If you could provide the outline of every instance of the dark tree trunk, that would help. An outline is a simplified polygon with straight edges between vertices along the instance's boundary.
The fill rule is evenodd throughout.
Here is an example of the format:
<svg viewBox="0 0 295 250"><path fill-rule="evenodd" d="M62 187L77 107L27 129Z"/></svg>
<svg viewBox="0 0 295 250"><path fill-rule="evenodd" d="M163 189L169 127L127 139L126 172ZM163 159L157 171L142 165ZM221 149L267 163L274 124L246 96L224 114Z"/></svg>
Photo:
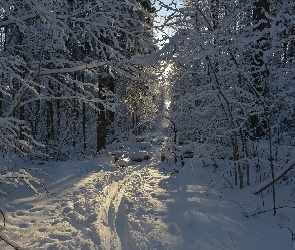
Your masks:
<svg viewBox="0 0 295 250"><path fill-rule="evenodd" d="M46 128L47 129L46 138L47 144L48 144L50 140L54 140L54 109L52 100L48 100L50 101L46 101L47 111ZM50 81L49 80L48 87L48 94L51 95L52 93L52 87L53 87Z"/></svg>
<svg viewBox="0 0 295 250"><path fill-rule="evenodd" d="M295 41L294 39L290 41L288 45L288 53L287 57L290 58L290 63L293 63L294 62L295 52ZM295 24L293 24L290 30L290 34L294 36L295 34ZM294 13L295 11L295 6L293 12Z"/></svg>
<svg viewBox="0 0 295 250"><path fill-rule="evenodd" d="M96 152L98 153L101 149L105 148L106 140L106 131L107 127L106 112L105 107L103 106L104 105L100 103L96 105L98 109L97 114L97 143ZM98 98L101 100L105 99L102 94L101 92L103 87L107 85L107 79L101 77L99 80L99 87Z"/></svg>
<svg viewBox="0 0 295 250"><path fill-rule="evenodd" d="M24 106L20 106L19 111L19 119L22 121L24 121L25 117L24 111L25 112ZM22 124L20 127L20 137L19 135L20 140L24 140L24 129Z"/></svg>
<svg viewBox="0 0 295 250"><path fill-rule="evenodd" d="M268 38L266 35L262 35L256 42L254 49L254 55L252 59L251 66L253 85L252 91L256 96L258 103L259 100L267 95L268 89L266 83L266 79L269 74L268 70L263 58L264 56L264 51L267 50L268 44ZM252 18L253 18L254 23L262 22L254 29L254 32L262 32L269 27L269 22L267 18L265 13L270 11L269 4L267 0L259 0L254 3L253 14ZM250 125L252 133L252 139L256 140L262 138L266 135L265 130L266 132L267 126L266 121L261 117L257 115L252 115L250 118Z"/></svg>
<svg viewBox="0 0 295 250"><path fill-rule="evenodd" d="M87 147L86 140L86 109L85 104L83 101L82 108L82 114L83 112L82 119L82 123L83 129L82 127L83 133L83 149L85 153L86 149L86 145Z"/></svg>
<svg viewBox="0 0 295 250"><path fill-rule="evenodd" d="M60 137L60 133L61 117L61 100L59 99L56 100L56 104L57 120L57 136L58 138ZM60 89L60 85L58 82L57 89L57 97L60 97L61 96Z"/></svg>
<svg viewBox="0 0 295 250"><path fill-rule="evenodd" d="M3 94L0 90L0 117L4 116L3 115ZM2 82L4 78L3 74L2 73Z"/></svg>
<svg viewBox="0 0 295 250"><path fill-rule="evenodd" d="M73 113L74 115L73 120L74 118L73 127L73 147L76 147L76 135L77 131L78 117L77 102L74 98L73 101ZM74 83L74 92L75 94L77 90L76 83ZM76 73L74 73L74 79L76 79Z"/></svg>
<svg viewBox="0 0 295 250"><path fill-rule="evenodd" d="M97 120L97 147L96 149L97 153L102 149L105 147L106 141L106 127L105 112L104 108L102 104L99 104L98 107L101 111L98 111Z"/></svg>
<svg viewBox="0 0 295 250"><path fill-rule="evenodd" d="M219 24L219 0L211 0L211 5L212 21L212 26L213 30L216 30Z"/></svg>

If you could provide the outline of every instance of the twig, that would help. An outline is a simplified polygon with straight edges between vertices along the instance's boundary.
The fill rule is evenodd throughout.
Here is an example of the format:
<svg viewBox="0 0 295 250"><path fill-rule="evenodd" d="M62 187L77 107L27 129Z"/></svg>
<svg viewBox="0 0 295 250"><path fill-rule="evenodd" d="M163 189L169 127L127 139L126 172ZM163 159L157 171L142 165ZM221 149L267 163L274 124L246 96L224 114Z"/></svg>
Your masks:
<svg viewBox="0 0 295 250"><path fill-rule="evenodd" d="M0 239L2 239L6 244L11 246L13 248L17 250L19 250L19 247L16 247L13 245L6 239L0 235Z"/></svg>
<svg viewBox="0 0 295 250"><path fill-rule="evenodd" d="M3 217L3 221L5 227L6 224L6 219L4 213L2 209L0 209L0 211Z"/></svg>

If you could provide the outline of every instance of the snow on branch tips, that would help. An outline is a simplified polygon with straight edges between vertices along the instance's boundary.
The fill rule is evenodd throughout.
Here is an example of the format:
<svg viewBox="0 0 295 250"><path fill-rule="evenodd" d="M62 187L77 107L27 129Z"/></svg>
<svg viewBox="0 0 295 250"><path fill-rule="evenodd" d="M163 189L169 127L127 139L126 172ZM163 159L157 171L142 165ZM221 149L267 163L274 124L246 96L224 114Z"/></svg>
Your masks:
<svg viewBox="0 0 295 250"><path fill-rule="evenodd" d="M116 1L100 0L96 1L40 0L25 1L21 0L0 0L0 119L0 126L2 141L11 149L18 148L17 151L21 151L27 141L27 150L33 145L30 137L45 146L43 153L54 155L54 149L60 148L61 142L58 138L69 138L66 145L76 151L81 146L85 151L87 142L91 142L93 150L98 150L101 146L93 147L96 139L95 133L103 133L99 136L104 137L106 128L97 129L100 125L106 126L111 122L115 106L115 97L116 91L124 86L125 82L142 72L144 67L148 67L145 59L155 48L151 33L152 17L153 8L146 2L131 0ZM77 147L76 139L84 142ZM14 122L10 122L7 117L14 117ZM93 131L86 131L87 127L93 127ZM81 138L77 138L78 133Z"/></svg>
<svg viewBox="0 0 295 250"><path fill-rule="evenodd" d="M41 184L41 180L33 176L23 169L19 169L18 171L11 172L7 172L3 174L0 175L0 183L5 184L17 186L19 185L23 185L20 181L20 180L24 182L35 194L41 195L37 190L30 182L32 181L38 184L39 185Z"/></svg>

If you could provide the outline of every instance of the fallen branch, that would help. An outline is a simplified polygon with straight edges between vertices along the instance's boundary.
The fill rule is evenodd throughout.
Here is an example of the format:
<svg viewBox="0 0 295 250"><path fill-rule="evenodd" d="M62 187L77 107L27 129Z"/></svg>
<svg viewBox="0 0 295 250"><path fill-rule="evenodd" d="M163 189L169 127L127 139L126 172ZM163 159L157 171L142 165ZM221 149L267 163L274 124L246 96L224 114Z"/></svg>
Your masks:
<svg viewBox="0 0 295 250"><path fill-rule="evenodd" d="M3 211L0 209L0 211L3 217L3 222L5 227L6 222L6 219Z"/></svg>
<svg viewBox="0 0 295 250"><path fill-rule="evenodd" d="M4 241L7 245L11 246L13 249L17 250L21 249L17 246L15 246L9 242L9 239L5 236L0 235L0 239Z"/></svg>
<svg viewBox="0 0 295 250"><path fill-rule="evenodd" d="M269 208L271 209L255 212L257 213L243 214L247 217L254 216L264 213L269 212L273 210L273 208ZM293 206L280 206L275 208L277 209L290 208L295 209L295 207Z"/></svg>
<svg viewBox="0 0 295 250"><path fill-rule="evenodd" d="M259 186L263 186L258 189L260 190L254 191L252 192L256 195L260 193L277 181L281 178L295 166L295 161L294 159L290 161L289 161L287 166L281 170L281 171L275 174L275 177L273 182L271 179L268 179Z"/></svg>

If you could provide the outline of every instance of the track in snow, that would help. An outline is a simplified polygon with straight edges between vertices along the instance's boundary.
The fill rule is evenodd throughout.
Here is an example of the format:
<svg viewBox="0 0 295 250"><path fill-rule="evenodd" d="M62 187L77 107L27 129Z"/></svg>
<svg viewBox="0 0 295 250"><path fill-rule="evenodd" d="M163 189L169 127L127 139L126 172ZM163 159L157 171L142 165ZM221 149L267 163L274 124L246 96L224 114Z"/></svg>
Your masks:
<svg viewBox="0 0 295 250"><path fill-rule="evenodd" d="M50 168L51 174L56 174L55 170L60 171L57 175L59 179L49 187L49 198L43 193L43 197L37 197L25 187L19 188L26 192L24 198L6 200L3 205L6 212L7 226L2 228L1 235L8 235L11 242L30 249L108 249L143 249L147 249L151 237L156 237L152 232L158 225L142 225L152 222L148 219L140 218L140 223L136 216L140 217L147 210L155 209L152 199L151 190L153 194L158 181L162 180L163 176L158 173L158 177L154 176L158 172L151 167L157 163L152 159L120 170L113 167L107 167L108 171L101 171L98 165L107 165L106 161L98 164L84 163L86 167L76 166L76 170L62 172L62 163L56 164ZM12 249L1 241L0 245L1 249ZM144 240L137 232L148 233ZM160 210L160 205L156 209Z"/></svg>

